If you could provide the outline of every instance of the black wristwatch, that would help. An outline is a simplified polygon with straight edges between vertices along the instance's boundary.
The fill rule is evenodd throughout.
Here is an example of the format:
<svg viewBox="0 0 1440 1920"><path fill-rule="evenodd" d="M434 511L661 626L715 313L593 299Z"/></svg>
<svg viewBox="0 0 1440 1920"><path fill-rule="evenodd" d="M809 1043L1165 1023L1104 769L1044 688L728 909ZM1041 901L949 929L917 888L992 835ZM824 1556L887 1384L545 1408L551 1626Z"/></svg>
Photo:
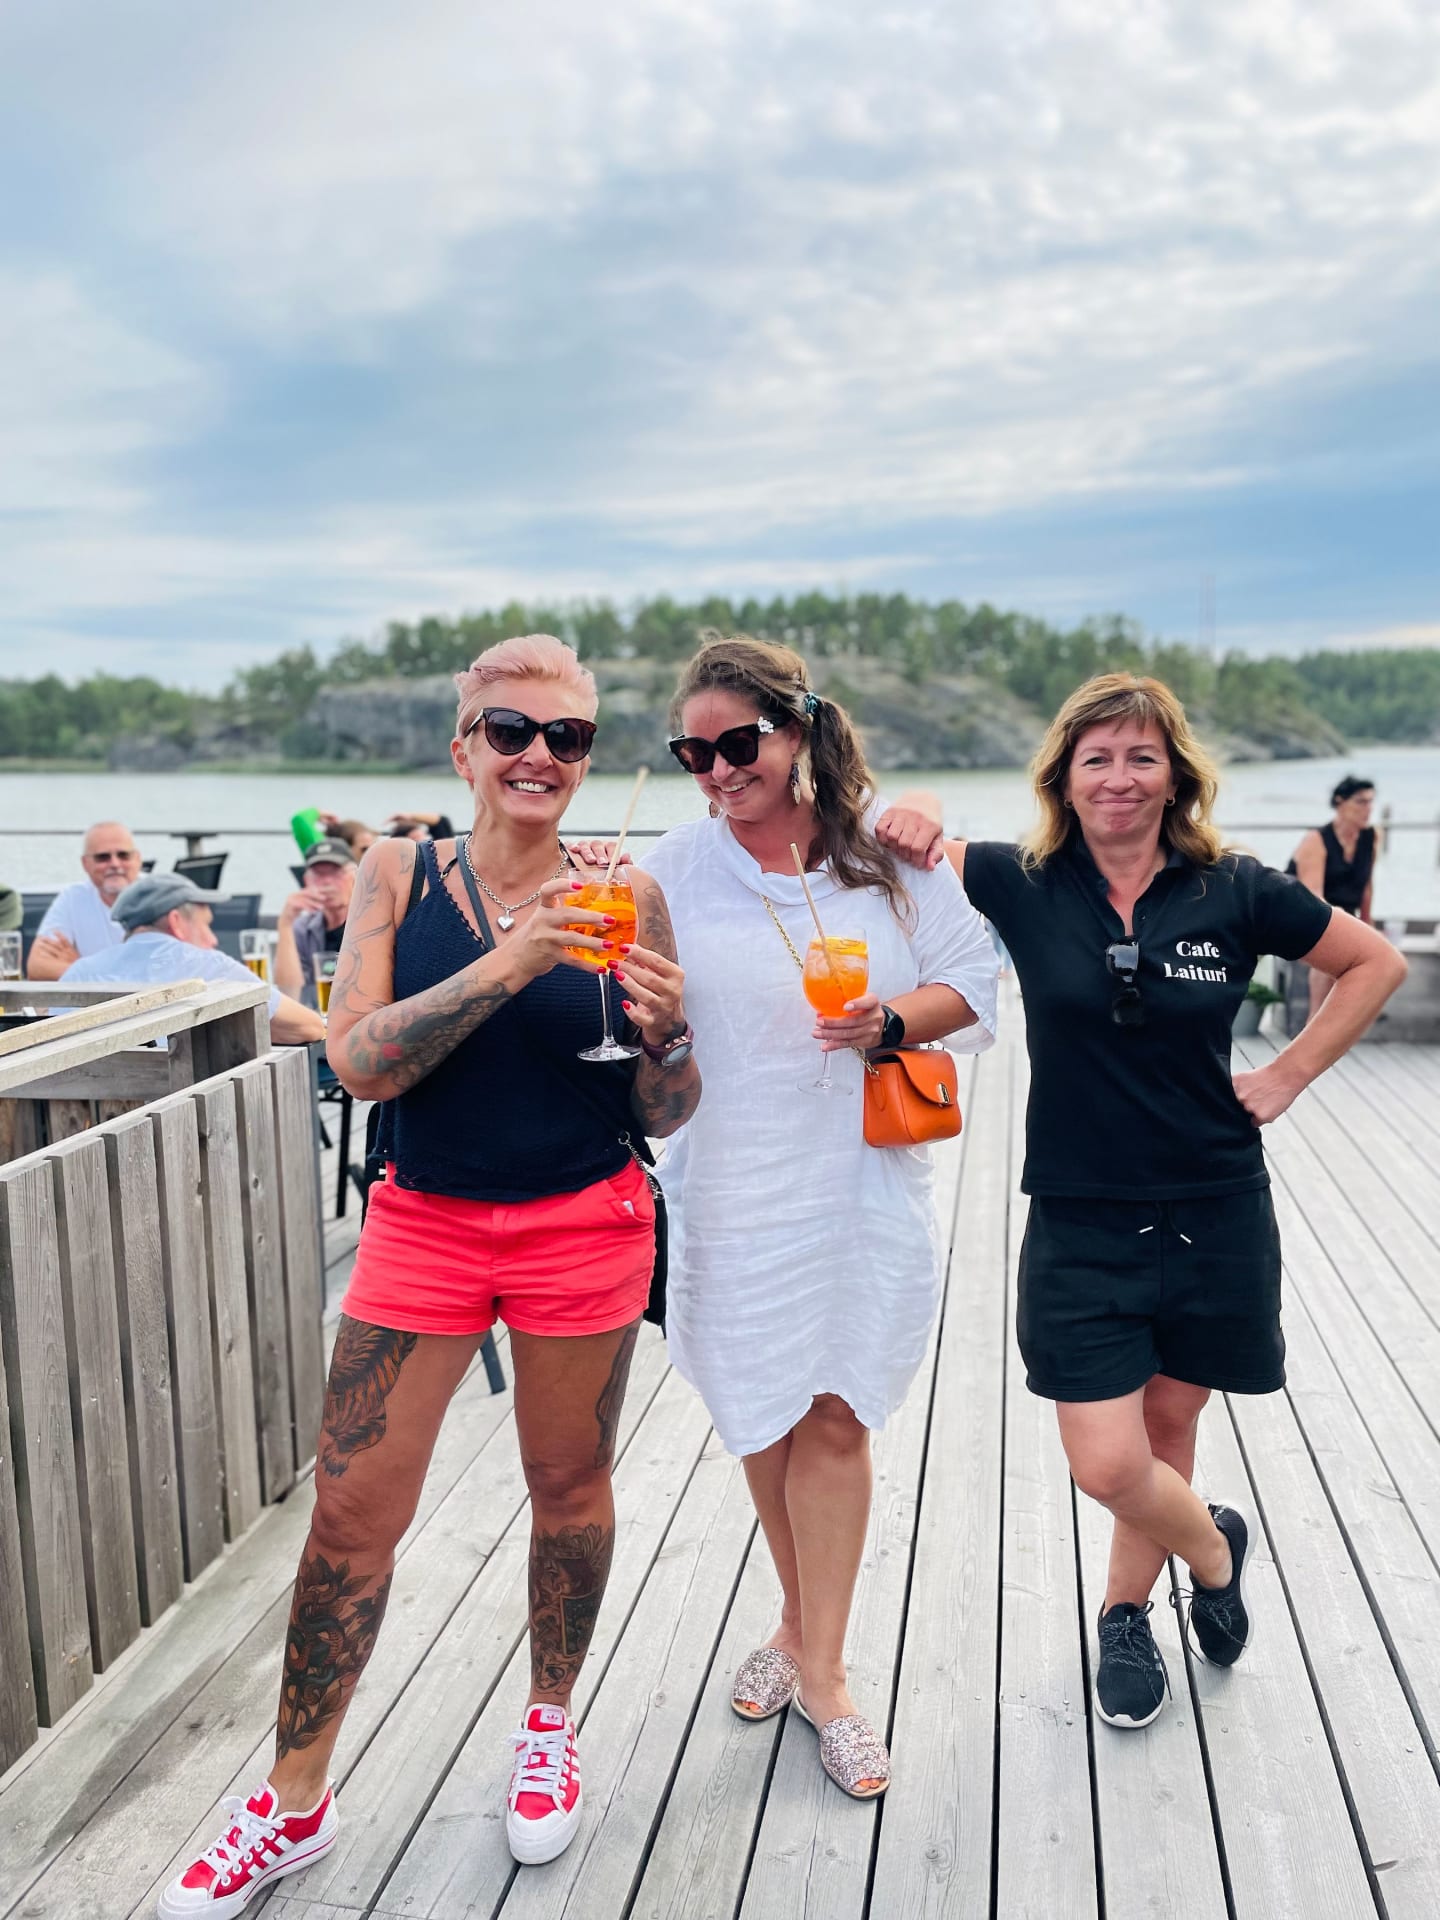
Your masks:
<svg viewBox="0 0 1440 1920"><path fill-rule="evenodd" d="M904 1019L893 1007L882 1003L881 1011L884 1017L878 1049L888 1051L903 1046L906 1030Z"/></svg>
<svg viewBox="0 0 1440 1920"><path fill-rule="evenodd" d="M665 1042L657 1044L651 1042L642 1035L640 1042L644 1055L663 1068L670 1068L681 1064L689 1058L693 1050L694 1038L693 1031L688 1022L681 1031L673 1035Z"/></svg>

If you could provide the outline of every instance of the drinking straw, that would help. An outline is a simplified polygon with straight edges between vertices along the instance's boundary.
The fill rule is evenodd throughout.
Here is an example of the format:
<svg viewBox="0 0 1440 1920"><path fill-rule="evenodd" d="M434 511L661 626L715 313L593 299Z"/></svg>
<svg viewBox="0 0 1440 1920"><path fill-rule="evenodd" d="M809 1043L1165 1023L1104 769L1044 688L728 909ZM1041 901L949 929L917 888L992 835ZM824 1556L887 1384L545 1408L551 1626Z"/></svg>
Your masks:
<svg viewBox="0 0 1440 1920"><path fill-rule="evenodd" d="M635 813L639 797L649 773L649 766L641 766L638 770L618 838L615 844L605 876L605 885L611 884L627 834Z"/></svg>
<svg viewBox="0 0 1440 1920"><path fill-rule="evenodd" d="M834 970L827 939L808 882L805 865L798 847L795 843L790 843L790 849L804 892L808 904L832 974Z"/></svg>

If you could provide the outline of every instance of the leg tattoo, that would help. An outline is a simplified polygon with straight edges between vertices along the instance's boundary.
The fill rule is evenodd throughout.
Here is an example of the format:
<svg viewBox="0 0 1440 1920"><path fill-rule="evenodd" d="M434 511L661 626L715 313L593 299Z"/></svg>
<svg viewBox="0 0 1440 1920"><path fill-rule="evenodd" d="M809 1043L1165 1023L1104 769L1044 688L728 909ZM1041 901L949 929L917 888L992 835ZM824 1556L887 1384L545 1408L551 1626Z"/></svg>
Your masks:
<svg viewBox="0 0 1440 1920"><path fill-rule="evenodd" d="M613 1555L614 1528L592 1524L581 1527L567 1527L554 1534L536 1533L532 1536L530 1563L530 1622L533 1688L538 1692L567 1692L574 1686L592 1636Z"/></svg>
<svg viewBox="0 0 1440 1920"><path fill-rule="evenodd" d="M342 1316L332 1359L318 1459L321 1469L332 1478L343 1476L353 1456L377 1445L384 1436L386 1425L386 1399L398 1380L402 1364L415 1347L418 1335L362 1323Z"/></svg>
<svg viewBox="0 0 1440 1920"><path fill-rule="evenodd" d="M608 1469L613 1464L618 1426L639 1326L638 1322L625 1330L617 1347L608 1377L594 1407L599 1430L599 1439L594 1458L596 1469Z"/></svg>
<svg viewBox="0 0 1440 1920"><path fill-rule="evenodd" d="M373 1649L387 1603L392 1575L351 1577L348 1560L333 1565L318 1553L308 1553L300 1563L288 1632L277 1734L277 1758L312 1744L343 1709Z"/></svg>

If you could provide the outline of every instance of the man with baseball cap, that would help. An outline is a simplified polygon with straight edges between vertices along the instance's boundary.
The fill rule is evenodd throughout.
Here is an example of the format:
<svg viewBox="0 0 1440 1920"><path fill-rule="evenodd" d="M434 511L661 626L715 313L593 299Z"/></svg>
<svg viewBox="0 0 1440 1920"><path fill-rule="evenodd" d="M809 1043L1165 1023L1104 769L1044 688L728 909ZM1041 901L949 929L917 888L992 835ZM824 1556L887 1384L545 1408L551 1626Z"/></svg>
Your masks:
<svg viewBox="0 0 1440 1920"><path fill-rule="evenodd" d="M252 982L254 977L242 963L219 950L212 924L211 906L229 898L226 894L201 890L187 877L173 872L144 875L123 890L112 906L111 916L121 931L122 944L84 956L65 969L62 980L136 988L192 979ZM269 995L270 1038L273 1044L303 1044L324 1038L324 1018L272 986Z"/></svg>
<svg viewBox="0 0 1440 1920"><path fill-rule="evenodd" d="M305 885L287 897L278 916L274 974L277 985L307 1006L317 1005L313 967L317 954L339 955L357 871L355 856L344 839L329 836L312 843L304 858Z"/></svg>

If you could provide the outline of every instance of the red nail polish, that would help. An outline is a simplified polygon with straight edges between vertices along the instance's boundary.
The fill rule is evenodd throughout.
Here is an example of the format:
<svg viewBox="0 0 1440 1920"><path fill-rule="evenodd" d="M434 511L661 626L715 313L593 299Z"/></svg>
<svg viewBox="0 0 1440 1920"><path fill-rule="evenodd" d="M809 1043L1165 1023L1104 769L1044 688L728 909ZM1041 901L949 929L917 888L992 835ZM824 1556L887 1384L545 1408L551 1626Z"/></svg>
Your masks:
<svg viewBox="0 0 1440 1920"><path fill-rule="evenodd" d="M633 1010L633 1003L625 999L622 1003L623 1010L628 1013Z"/></svg>
<svg viewBox="0 0 1440 1920"><path fill-rule="evenodd" d="M625 975L616 968L611 968L614 972L616 980L624 982Z"/></svg>
<svg viewBox="0 0 1440 1920"><path fill-rule="evenodd" d="M603 916L603 921L606 926L612 926L616 924L615 917L607 914Z"/></svg>
<svg viewBox="0 0 1440 1920"><path fill-rule="evenodd" d="M632 949L631 943L621 943L621 951L628 954Z"/></svg>

